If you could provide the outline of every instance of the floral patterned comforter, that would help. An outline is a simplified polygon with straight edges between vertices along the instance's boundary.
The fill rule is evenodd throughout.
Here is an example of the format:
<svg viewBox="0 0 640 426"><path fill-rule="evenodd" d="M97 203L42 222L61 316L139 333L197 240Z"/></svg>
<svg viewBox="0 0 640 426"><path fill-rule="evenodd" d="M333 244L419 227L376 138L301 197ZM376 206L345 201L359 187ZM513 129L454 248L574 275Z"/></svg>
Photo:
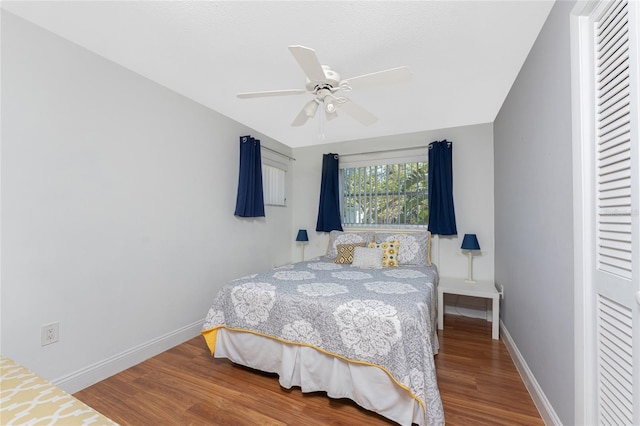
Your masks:
<svg viewBox="0 0 640 426"><path fill-rule="evenodd" d="M277 268L264 273L252 275L231 281L219 292L208 313L203 328L203 335L222 327L265 335L290 343L307 345L350 360L382 367L397 383L409 391L425 408L428 424L444 424L444 416L436 379L434 356L439 346L435 332L437 274L434 268L413 266L376 269L361 269L334 263L324 257Z"/></svg>

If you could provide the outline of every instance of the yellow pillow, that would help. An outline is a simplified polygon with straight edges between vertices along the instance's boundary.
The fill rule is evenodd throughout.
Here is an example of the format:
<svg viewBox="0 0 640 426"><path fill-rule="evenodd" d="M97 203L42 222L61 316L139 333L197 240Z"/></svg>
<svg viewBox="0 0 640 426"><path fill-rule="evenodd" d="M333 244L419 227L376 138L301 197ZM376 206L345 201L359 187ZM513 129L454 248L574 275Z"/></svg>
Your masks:
<svg viewBox="0 0 640 426"><path fill-rule="evenodd" d="M379 248L383 249L384 254L382 263L384 267L397 267L398 263L397 258L399 250L400 242L398 239L393 241L373 243L368 243L368 248Z"/></svg>
<svg viewBox="0 0 640 426"><path fill-rule="evenodd" d="M336 245L337 251L337 255L334 262L340 264L351 264L353 260L353 254L355 247L365 247L367 243L362 243L340 244Z"/></svg>

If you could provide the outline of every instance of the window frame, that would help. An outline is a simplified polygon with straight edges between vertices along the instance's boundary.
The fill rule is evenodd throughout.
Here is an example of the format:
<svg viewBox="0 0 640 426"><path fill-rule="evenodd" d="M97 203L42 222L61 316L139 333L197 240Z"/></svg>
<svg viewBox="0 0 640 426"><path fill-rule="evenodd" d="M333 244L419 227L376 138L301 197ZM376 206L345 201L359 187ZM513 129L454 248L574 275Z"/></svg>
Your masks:
<svg viewBox="0 0 640 426"><path fill-rule="evenodd" d="M428 208L428 147L422 147L420 148L414 148L391 150L357 154L341 155L339 163L340 207L341 219L343 223L343 227L357 229L373 229L378 230L382 229L399 230L426 230L428 227L428 214L424 224L410 224L404 223L400 224L384 223L380 224L372 223L348 223L345 221L346 215L346 210L344 180L344 170L362 167L381 166L388 166L402 164L426 163L427 173L425 173L425 189L424 194L427 200L427 210Z"/></svg>

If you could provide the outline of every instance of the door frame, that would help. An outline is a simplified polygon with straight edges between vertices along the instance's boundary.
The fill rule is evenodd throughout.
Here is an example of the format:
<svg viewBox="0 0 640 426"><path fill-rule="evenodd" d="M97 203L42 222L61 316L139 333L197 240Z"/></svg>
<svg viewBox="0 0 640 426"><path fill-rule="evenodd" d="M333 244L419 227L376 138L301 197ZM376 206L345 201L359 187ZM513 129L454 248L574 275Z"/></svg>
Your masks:
<svg viewBox="0 0 640 426"><path fill-rule="evenodd" d="M593 331L596 327L595 318L594 284L592 270L593 247L588 243L593 237L593 218L591 207L594 201L593 174L594 157L592 150L588 149L590 140L594 138L593 110L594 88L590 83L594 77L591 65L594 61L592 52L585 44L585 40L589 40L589 17L597 5L597 1L577 2L571 13L570 20L572 116L573 216L574 250L574 356L575 360L574 373L574 416L575 424L594 424L597 418L596 400L587 390L595 390L596 383L595 364L596 344Z"/></svg>

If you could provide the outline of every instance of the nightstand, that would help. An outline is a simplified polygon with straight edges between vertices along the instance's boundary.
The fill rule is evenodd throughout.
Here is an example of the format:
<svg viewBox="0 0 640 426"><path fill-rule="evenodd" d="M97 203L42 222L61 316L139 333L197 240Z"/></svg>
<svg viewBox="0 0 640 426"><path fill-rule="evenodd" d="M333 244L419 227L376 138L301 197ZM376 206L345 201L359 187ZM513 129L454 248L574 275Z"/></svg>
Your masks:
<svg viewBox="0 0 640 426"><path fill-rule="evenodd" d="M469 283L461 278L454 278L440 277L438 285L438 329L443 330L444 310L444 294L451 294L484 298L488 299L492 299L492 339L499 339L499 297L503 296L503 292L497 290L494 282L478 280L474 283Z"/></svg>

